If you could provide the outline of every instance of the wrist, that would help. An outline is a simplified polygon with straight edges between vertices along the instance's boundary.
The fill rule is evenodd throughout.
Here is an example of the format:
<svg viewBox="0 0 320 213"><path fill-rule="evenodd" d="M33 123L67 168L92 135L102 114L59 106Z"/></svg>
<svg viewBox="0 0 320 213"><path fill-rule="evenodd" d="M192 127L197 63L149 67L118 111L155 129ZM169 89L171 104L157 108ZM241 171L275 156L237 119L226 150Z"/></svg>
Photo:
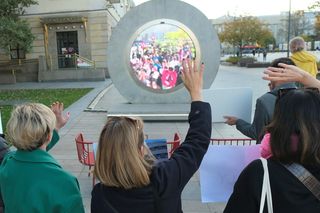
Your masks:
<svg viewBox="0 0 320 213"><path fill-rule="evenodd" d="M191 100L192 102L197 101L202 101L203 99L202 100L202 95L199 93L195 93L197 94L191 94Z"/></svg>
<svg viewBox="0 0 320 213"><path fill-rule="evenodd" d="M300 83L305 84L306 84L306 83L308 80L308 75L305 73L307 72L303 73L302 73L300 81Z"/></svg>

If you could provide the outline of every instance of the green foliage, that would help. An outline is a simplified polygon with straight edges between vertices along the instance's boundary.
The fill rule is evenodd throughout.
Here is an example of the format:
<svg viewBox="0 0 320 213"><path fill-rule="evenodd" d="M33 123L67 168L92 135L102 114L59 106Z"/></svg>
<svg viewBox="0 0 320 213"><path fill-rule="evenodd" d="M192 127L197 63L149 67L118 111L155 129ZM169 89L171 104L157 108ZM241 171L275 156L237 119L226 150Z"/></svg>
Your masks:
<svg viewBox="0 0 320 213"><path fill-rule="evenodd" d="M33 0L1 0L0 9L0 47L8 52L10 47L18 47L28 53L31 49L33 40L35 38L31 32L31 30L27 22L24 20L19 19L19 16L24 14L25 10L23 9L32 5L37 4L37 1Z"/></svg>
<svg viewBox="0 0 320 213"><path fill-rule="evenodd" d="M28 24L25 20L17 19L19 20L14 20L10 18L6 17L0 17L0 33L1 37L0 42L0 47L8 51L9 51L9 47L15 47L20 46L18 47L26 52L30 51L32 47L32 43L35 37L34 36L31 32L31 30Z"/></svg>
<svg viewBox="0 0 320 213"><path fill-rule="evenodd" d="M49 106L55 101L59 101L64 103L65 108L69 106L93 89L91 88L82 88L78 89L42 89L33 90L35 89L29 90L0 90L0 100L4 100L9 102L12 101L18 101L35 102L42 103ZM10 114L14 106L8 105L0 106L3 127L5 128L7 122L10 117Z"/></svg>
<svg viewBox="0 0 320 213"><path fill-rule="evenodd" d="M318 40L320 39L320 15L318 15L320 14L316 15L316 19L314 25L315 39Z"/></svg>
<svg viewBox="0 0 320 213"><path fill-rule="evenodd" d="M231 56L230 57L226 59L226 63L227 62L234 64L237 64L239 62L240 58L241 57Z"/></svg>
<svg viewBox="0 0 320 213"><path fill-rule="evenodd" d="M273 36L271 31L267 28L265 23L261 22L258 18L250 16L244 16L246 17L239 16L241 17L236 18L232 21L224 24L224 31L219 34L219 37L222 42L228 43L234 46L240 47L247 44L254 44L267 45L270 40L273 40Z"/></svg>
<svg viewBox="0 0 320 213"><path fill-rule="evenodd" d="M176 52L179 49L171 49L173 48L181 46L183 46L183 44L187 43L191 40L190 39L187 33L184 31L180 29L178 30L173 32L169 32L165 33L164 38L166 38L162 41L158 41L157 45L159 45L162 51Z"/></svg>
<svg viewBox="0 0 320 213"><path fill-rule="evenodd" d="M304 34L302 34L301 37L307 42L313 41L312 37L308 35Z"/></svg>
<svg viewBox="0 0 320 213"><path fill-rule="evenodd" d="M254 57L247 57L249 56L244 57L230 56L230 57L226 59L226 63L227 62L234 64L238 64L238 62L245 61L253 61L251 62L258 60Z"/></svg>
<svg viewBox="0 0 320 213"><path fill-rule="evenodd" d="M269 44L273 44L274 46L276 44L276 40L273 35L271 31L268 29L262 29L262 35L264 36L262 36L257 39L257 43L262 47L268 47Z"/></svg>
<svg viewBox="0 0 320 213"><path fill-rule="evenodd" d="M320 8L320 1L315 1L314 4L311 5L307 8L310 10L312 10Z"/></svg>
<svg viewBox="0 0 320 213"><path fill-rule="evenodd" d="M319 71L320 68L320 61L317 61L317 67Z"/></svg>
<svg viewBox="0 0 320 213"><path fill-rule="evenodd" d="M37 4L37 1L35 0L1 0L0 9L0 17L6 17L16 19L18 19L19 16L24 14L25 13L25 9L24 8Z"/></svg>

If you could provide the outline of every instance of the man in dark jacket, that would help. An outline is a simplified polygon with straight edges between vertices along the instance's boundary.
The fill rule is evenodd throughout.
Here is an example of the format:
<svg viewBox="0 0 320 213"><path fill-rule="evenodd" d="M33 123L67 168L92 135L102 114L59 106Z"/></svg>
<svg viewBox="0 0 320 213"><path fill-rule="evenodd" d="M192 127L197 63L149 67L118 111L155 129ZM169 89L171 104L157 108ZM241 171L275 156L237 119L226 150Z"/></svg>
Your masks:
<svg viewBox="0 0 320 213"><path fill-rule="evenodd" d="M2 135L0 137L0 165L4 157L9 150L8 146L5 139L4 139Z"/></svg>
<svg viewBox="0 0 320 213"><path fill-rule="evenodd" d="M3 136L5 135L1 134L0 137L0 164L1 164L3 159L7 152L8 154L9 150L9 149L5 140ZM3 213L3 202L0 194L0 213Z"/></svg>
<svg viewBox="0 0 320 213"><path fill-rule="evenodd" d="M260 143L264 133L264 127L269 124L272 118L275 104L277 96L279 89L290 88L296 88L296 85L293 83L289 83L269 82L270 91L266 93L257 99L255 111L253 120L252 124L243 120L233 116L223 116L226 120L225 123L229 125L236 125L237 130L239 130L243 134L257 141L257 143ZM283 63L291 65L295 65L291 59L287 58L280 58L274 60L271 65L273 67L278 67L278 63Z"/></svg>

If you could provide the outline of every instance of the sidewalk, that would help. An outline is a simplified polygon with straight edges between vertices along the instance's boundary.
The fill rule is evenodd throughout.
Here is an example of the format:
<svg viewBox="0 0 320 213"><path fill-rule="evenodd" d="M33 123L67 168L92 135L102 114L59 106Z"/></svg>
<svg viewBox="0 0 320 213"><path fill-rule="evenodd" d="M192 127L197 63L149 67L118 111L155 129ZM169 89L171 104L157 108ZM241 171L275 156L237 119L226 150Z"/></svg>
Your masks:
<svg viewBox="0 0 320 213"><path fill-rule="evenodd" d="M84 133L85 139L92 141L97 142L102 128L106 121L108 108L114 104L126 101L111 84L111 80L109 79L103 82L43 83L27 83L11 85L0 85L0 89L37 88L93 87L95 89L65 110L71 112L71 120L60 132L60 142L50 152L66 170L70 172L77 177L80 185L86 212L90 212L90 207L92 184L92 179L88 175L88 168L81 165L78 160L74 138L80 132ZM253 103L255 103L255 99L267 90L266 82L261 79L263 69L231 67L220 66L218 74L212 88L233 87L252 87L254 91ZM182 194L182 199L183 211L186 213L222 213L225 205L224 203L215 203L205 204L201 203L201 198L199 176L198 173L189 181ZM175 132L179 133L183 140L188 129L188 122L146 122L144 129L149 138L165 138L172 140ZM228 126L223 123L213 123L212 137L219 138L234 138L245 137L237 131L235 127ZM95 97L106 88L105 93L96 101L92 111L85 111Z"/></svg>

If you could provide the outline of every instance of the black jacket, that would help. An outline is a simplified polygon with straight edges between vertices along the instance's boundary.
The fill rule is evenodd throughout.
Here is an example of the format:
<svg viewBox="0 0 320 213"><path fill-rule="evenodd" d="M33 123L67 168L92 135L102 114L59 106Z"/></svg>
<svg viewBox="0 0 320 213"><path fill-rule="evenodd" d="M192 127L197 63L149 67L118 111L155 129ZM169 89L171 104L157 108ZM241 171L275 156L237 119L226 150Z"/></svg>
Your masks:
<svg viewBox="0 0 320 213"><path fill-rule="evenodd" d="M185 140L180 147L175 150L170 159L157 163L152 170L151 179L151 183L145 187L126 190L121 188L109 187L103 185L99 183L95 186L92 192L91 209L92 213L102 212L111 213L117 212L122 213L178 213L182 212L181 201L181 193L183 189L193 175L198 169L210 142L212 126L210 104L201 102L193 102L191 105L191 111L189 115L189 120L190 126ZM154 201L156 196L159 202Z"/></svg>
<svg viewBox="0 0 320 213"><path fill-rule="evenodd" d="M7 144L4 138L0 136L0 165L2 161L7 152L9 152L9 149Z"/></svg>
<svg viewBox="0 0 320 213"><path fill-rule="evenodd" d="M273 207L273 213L320 213L320 201L292 174L286 168L276 161L269 159L268 162L268 168L272 195ZM234 190L230 198L224 211L224 213L232 213L236 212L251 213L255 213L259 212L263 178L264 171L260 160L256 160L251 163L243 170L234 186ZM320 165L313 167L304 167L310 172L320 181ZM264 213L267 213L267 206L265 202Z"/></svg>
<svg viewBox="0 0 320 213"><path fill-rule="evenodd" d="M282 89L283 88L294 88L296 87L294 83L286 83L280 85L276 87L271 91L266 93L257 99L256 102L254 117L252 123L249 123L241 119L238 119L236 123L236 128L243 134L253 139L257 140L257 143L260 144L262 139L262 137L264 134L264 130L265 126L269 124L271 122L274 111L275 104L277 97L278 90Z"/></svg>

